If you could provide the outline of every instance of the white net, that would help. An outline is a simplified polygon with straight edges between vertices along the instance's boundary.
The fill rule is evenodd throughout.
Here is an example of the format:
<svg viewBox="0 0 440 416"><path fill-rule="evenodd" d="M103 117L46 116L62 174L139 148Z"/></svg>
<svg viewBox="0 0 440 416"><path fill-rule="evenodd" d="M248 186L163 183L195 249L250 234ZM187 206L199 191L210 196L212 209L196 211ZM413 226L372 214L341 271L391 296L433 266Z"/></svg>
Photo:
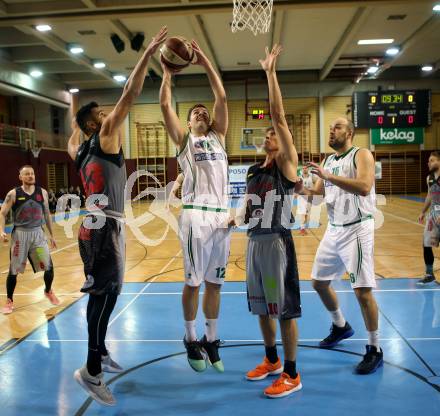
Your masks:
<svg viewBox="0 0 440 416"><path fill-rule="evenodd" d="M231 27L233 33L247 29L252 31L254 35L261 33L268 33L270 27L273 3L273 0L233 0L233 19Z"/></svg>
<svg viewBox="0 0 440 416"><path fill-rule="evenodd" d="M39 147L32 147L31 150L32 153L34 158L38 158L41 151L41 148Z"/></svg>

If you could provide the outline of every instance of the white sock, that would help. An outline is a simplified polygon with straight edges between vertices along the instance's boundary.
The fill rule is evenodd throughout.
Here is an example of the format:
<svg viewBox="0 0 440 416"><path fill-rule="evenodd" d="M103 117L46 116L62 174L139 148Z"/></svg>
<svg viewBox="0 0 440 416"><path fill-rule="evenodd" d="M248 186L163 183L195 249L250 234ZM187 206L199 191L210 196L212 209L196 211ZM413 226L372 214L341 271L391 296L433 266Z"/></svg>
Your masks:
<svg viewBox="0 0 440 416"><path fill-rule="evenodd" d="M212 342L216 340L217 338L217 319L206 319L205 330L206 337L208 342Z"/></svg>
<svg viewBox="0 0 440 416"><path fill-rule="evenodd" d="M346 321L342 313L340 308L339 308L335 311L330 311L330 312L332 319L333 322L336 326L341 328L345 326L346 322Z"/></svg>
<svg viewBox="0 0 440 416"><path fill-rule="evenodd" d="M375 330L377 331L368 331L368 345L371 345L376 347L378 352L379 350L380 352L379 341L379 330Z"/></svg>
<svg viewBox="0 0 440 416"><path fill-rule="evenodd" d="M185 338L187 342L195 341L197 340L196 327L196 321L194 320L190 321L184 321L185 331Z"/></svg>

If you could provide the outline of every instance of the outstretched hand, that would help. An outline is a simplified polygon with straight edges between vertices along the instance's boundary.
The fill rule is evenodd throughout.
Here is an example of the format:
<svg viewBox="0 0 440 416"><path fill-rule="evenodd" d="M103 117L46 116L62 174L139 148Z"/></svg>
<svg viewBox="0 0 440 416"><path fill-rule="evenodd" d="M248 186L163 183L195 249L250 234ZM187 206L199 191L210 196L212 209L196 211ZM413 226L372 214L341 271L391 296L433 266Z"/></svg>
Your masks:
<svg viewBox="0 0 440 416"><path fill-rule="evenodd" d="M313 162L309 162L307 165L308 168L310 173L315 175L324 180L328 180L329 176L329 172L326 171L322 166L318 164Z"/></svg>
<svg viewBox="0 0 440 416"><path fill-rule="evenodd" d="M167 26L163 26L160 30L152 39L146 50L150 55L153 55L161 44L164 42L167 36L168 32Z"/></svg>
<svg viewBox="0 0 440 416"><path fill-rule="evenodd" d="M200 47L195 40L192 40L191 43L195 56L195 61L193 58L193 64L197 65L201 65L203 66L209 63L209 59L207 57L200 48Z"/></svg>
<svg viewBox="0 0 440 416"><path fill-rule="evenodd" d="M281 45L275 44L270 52L268 47L265 47L265 50L266 56L264 60L263 59L259 60L260 63L264 71L268 72L272 72L275 71L275 67L277 59L282 50L282 49Z"/></svg>

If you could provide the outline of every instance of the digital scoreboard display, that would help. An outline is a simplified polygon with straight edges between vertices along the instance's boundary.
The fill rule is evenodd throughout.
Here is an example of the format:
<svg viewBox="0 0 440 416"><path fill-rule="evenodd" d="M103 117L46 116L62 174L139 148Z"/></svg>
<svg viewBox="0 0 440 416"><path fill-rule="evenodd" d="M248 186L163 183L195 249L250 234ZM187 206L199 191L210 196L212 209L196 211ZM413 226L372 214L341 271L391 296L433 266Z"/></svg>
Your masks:
<svg viewBox="0 0 440 416"><path fill-rule="evenodd" d="M431 107L431 90L407 90L405 91L387 91L365 92L354 92L352 99L352 108L353 122L356 128L387 128L398 127L402 128L409 127L425 127L431 125L432 108Z"/></svg>

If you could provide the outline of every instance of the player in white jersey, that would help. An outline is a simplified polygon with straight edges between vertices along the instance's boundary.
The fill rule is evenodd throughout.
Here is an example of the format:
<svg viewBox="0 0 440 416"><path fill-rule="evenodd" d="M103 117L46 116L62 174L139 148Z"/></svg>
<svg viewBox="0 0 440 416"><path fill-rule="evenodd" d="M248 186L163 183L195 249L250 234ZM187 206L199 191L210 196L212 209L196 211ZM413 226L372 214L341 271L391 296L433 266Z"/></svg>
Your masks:
<svg viewBox="0 0 440 416"><path fill-rule="evenodd" d="M376 286L374 268L374 222L373 215L375 208L374 172L375 168L373 156L369 150L353 147L354 126L352 122L344 117L335 120L330 127L329 145L336 151L325 160L323 164L310 163L312 174L316 174L319 178L313 189L303 193L314 195L324 195L327 206L329 225L317 251L312 271L313 286L331 315L333 322L329 336L320 342L321 348L332 348L340 341L353 335L354 331L345 319L339 307L337 295L330 285L331 281L340 277L347 272L359 303L368 333L368 344L363 359L356 368L357 374L367 374L373 372L383 364L383 353L379 345L378 322L378 308L372 290Z"/></svg>
<svg viewBox="0 0 440 416"><path fill-rule="evenodd" d="M179 119L171 104L171 72L166 66L162 65L164 73L160 93L160 103L167 131L178 148L178 160L184 175L182 190L183 209L179 221L179 236L184 256L185 283L182 296L182 301L185 324L185 333L184 342L190 366L196 371L204 371L207 367L202 349L206 352L211 363L217 371L223 372L224 368L218 352L220 342L217 336L217 322L219 311L221 286L224 280L226 267L229 254L230 234L228 227L228 166L227 155L224 149L228 122L228 111L225 91L219 76L206 56L193 40L192 45L197 57L195 64L200 65L205 69L215 98L212 120L206 107L202 104L194 105L188 113L187 120L188 133L183 129ZM202 281L206 282L203 300L203 311L206 319L205 334L202 339L198 340L196 330L196 317L198 308L199 290Z"/></svg>
<svg viewBox="0 0 440 416"><path fill-rule="evenodd" d="M298 213L300 217L300 235L307 235L306 228L308 225L309 216L312 204L312 197L305 195L299 195L297 199L298 203ZM316 180L315 175L310 174L307 166L303 166L301 178L302 176L303 187L307 189L312 189Z"/></svg>

